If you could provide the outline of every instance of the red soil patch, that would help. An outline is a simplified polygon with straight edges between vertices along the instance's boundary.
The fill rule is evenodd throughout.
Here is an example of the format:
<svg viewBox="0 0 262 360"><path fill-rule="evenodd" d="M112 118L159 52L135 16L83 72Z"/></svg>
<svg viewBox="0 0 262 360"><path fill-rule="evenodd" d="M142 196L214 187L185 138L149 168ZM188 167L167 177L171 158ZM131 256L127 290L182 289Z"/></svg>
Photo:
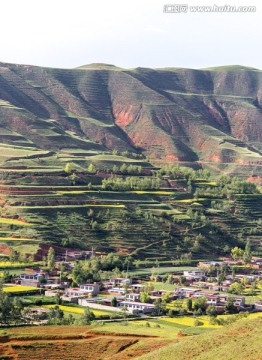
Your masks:
<svg viewBox="0 0 262 360"><path fill-rule="evenodd" d="M169 342L156 339L151 337L125 334L94 333L85 331L81 332L87 327L72 327L72 332L69 327L61 327L57 334L52 335L57 327L47 327L43 328L39 327L37 332L36 328L13 329L10 337L6 336L1 338L0 351L0 355L6 357L11 360L27 359L34 360L42 359L49 360L86 360L91 359L102 360L125 360L137 357L149 352L160 347L168 344ZM16 333L23 336L14 335Z"/></svg>
<svg viewBox="0 0 262 360"><path fill-rule="evenodd" d="M7 255L10 255L11 251L12 252L11 248L8 247L4 245L0 244L0 253Z"/></svg>

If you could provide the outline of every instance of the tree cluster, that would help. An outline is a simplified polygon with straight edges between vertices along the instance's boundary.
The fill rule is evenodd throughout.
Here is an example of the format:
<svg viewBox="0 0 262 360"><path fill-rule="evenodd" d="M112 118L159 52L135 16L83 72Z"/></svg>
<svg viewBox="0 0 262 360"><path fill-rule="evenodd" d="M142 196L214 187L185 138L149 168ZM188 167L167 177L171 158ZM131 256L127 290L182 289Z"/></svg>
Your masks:
<svg viewBox="0 0 262 360"><path fill-rule="evenodd" d="M124 179L119 177L115 178L116 177L110 177L110 178L102 180L102 189L109 190L117 191L138 190L146 190L159 189L160 185L160 180L156 178L144 177L141 178L137 177L128 177Z"/></svg>
<svg viewBox="0 0 262 360"><path fill-rule="evenodd" d="M111 253L101 258L93 257L90 259L83 261L78 261L75 266L72 272L72 278L74 283L79 285L79 284L87 282L97 282L101 280L101 273L104 271L111 271L115 269L122 270L125 264L121 256Z"/></svg>

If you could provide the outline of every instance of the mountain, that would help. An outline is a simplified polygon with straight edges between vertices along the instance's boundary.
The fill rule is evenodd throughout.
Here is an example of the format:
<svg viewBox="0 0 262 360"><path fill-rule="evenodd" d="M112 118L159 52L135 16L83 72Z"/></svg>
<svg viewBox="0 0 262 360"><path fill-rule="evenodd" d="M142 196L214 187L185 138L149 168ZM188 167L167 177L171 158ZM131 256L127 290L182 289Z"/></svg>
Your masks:
<svg viewBox="0 0 262 360"><path fill-rule="evenodd" d="M57 69L23 65L0 63L0 163L4 166L25 158L36 157L54 158L66 153L77 154L78 157L88 152L127 151L144 154L153 164L180 162L200 164L216 171L233 173L262 175L262 71L241 66L228 66L198 70L177 68L151 69L147 68L125 69L106 64L92 64L73 69Z"/></svg>

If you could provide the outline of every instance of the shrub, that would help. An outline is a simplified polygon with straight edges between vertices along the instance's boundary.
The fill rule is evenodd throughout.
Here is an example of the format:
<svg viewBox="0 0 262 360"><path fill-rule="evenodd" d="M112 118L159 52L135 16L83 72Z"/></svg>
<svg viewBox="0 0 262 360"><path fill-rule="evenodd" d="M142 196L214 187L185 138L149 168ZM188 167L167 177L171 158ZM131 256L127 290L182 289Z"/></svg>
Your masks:
<svg viewBox="0 0 262 360"><path fill-rule="evenodd" d="M198 320L199 319L195 319L194 324L194 326L201 326L205 324L203 322Z"/></svg>

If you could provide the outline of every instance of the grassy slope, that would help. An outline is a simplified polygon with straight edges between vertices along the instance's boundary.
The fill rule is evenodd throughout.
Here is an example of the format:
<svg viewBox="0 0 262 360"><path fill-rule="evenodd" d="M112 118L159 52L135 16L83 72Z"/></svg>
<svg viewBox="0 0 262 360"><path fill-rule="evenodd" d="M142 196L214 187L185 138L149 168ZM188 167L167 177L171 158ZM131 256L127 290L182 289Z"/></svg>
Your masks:
<svg viewBox="0 0 262 360"><path fill-rule="evenodd" d="M215 331L194 337L186 337L180 341L161 349L161 351L152 352L150 355L139 357L139 359L144 360L150 359L169 360L173 359L182 360L198 359L201 360L218 359L237 360L256 360L261 359L262 326L262 318L257 319L245 320L238 321L234 324Z"/></svg>

